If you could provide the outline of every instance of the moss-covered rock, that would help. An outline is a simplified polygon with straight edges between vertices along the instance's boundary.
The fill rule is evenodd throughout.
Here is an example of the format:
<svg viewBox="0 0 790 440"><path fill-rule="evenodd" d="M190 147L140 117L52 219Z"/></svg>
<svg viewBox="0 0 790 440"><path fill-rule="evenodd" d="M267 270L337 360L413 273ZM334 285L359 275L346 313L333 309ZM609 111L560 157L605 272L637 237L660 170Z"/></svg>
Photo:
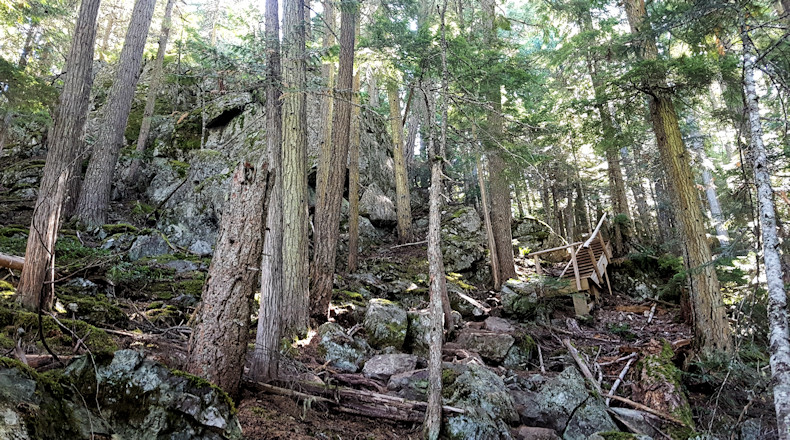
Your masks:
<svg viewBox="0 0 790 440"><path fill-rule="evenodd" d="M319 351L326 361L333 367L342 371L354 373L358 371L364 360L366 355L367 347L364 341L349 336L337 323L328 322L321 325L317 331L319 338Z"/></svg>
<svg viewBox="0 0 790 440"><path fill-rule="evenodd" d="M457 376L454 381L443 390L446 404L462 408L466 413L449 415L444 423L444 430L449 438L454 440L467 439L477 440L500 439L508 439L512 438L508 424L518 421L518 416L512 399L502 379L490 370L483 366L472 363L464 367L458 366Z"/></svg>
<svg viewBox="0 0 790 440"><path fill-rule="evenodd" d="M127 316L119 307L114 304L104 295L89 296L83 295L74 295L58 294L57 297L72 317L79 319L93 325L105 325L109 324L113 325L121 323L127 320Z"/></svg>
<svg viewBox="0 0 790 440"><path fill-rule="evenodd" d="M408 326L408 316L406 311L397 304L385 299L375 298L369 302L368 307L363 324L369 343L374 347L380 349L387 347L392 347L397 350L401 350L404 344L406 338Z"/></svg>

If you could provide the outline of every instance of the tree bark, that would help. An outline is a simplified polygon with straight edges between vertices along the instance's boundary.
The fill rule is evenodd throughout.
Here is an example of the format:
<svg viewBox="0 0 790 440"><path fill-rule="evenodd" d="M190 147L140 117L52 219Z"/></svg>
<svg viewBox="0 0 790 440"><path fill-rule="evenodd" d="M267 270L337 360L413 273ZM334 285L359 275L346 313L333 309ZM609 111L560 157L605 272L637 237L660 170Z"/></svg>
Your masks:
<svg viewBox="0 0 790 440"><path fill-rule="evenodd" d="M334 103L333 89L335 81L335 67L334 62L327 62L322 67L322 77L326 82L326 86L321 97L321 113L323 120L318 162L316 190L317 194L322 194L326 193L329 177L329 171L331 167L333 146L332 142ZM322 0L324 19L323 27L324 31L322 46L325 53L329 53L331 47L335 45L335 30L336 26L335 11L333 0Z"/></svg>
<svg viewBox="0 0 790 440"><path fill-rule="evenodd" d="M332 292L339 232L341 205L345 181L350 133L353 80L354 46L356 25L357 3L352 0L345 0L341 7L340 55L336 94L339 98L334 107L333 138L327 150L328 157L325 164L328 168L326 185L318 190L315 217L313 281L311 304L311 316L318 322L327 321Z"/></svg>
<svg viewBox="0 0 790 440"><path fill-rule="evenodd" d="M191 373L205 378L233 396L237 395L244 368L254 290L259 274L258 270L264 239L269 197L273 180L266 164L257 169L249 163L239 163L232 178L229 198L224 207L217 241L206 281L203 288L202 301L196 313L194 330L189 343L189 357L186 369Z"/></svg>
<svg viewBox="0 0 790 440"><path fill-rule="evenodd" d="M442 410L442 350L443 338L442 325L450 316L445 316L446 282L441 245L441 192L443 188L443 165L447 139L448 109L448 72L446 55L447 49L445 22L445 16L448 0L444 0L440 13L442 71L441 90L441 114L442 122L438 152L429 129L429 143L432 148L429 154L431 165L431 182L429 200L428 259L429 263L430 301L429 355L428 403L423 431L427 440L437 440L440 434ZM430 114L430 109L426 109L426 113Z"/></svg>
<svg viewBox="0 0 790 440"><path fill-rule="evenodd" d="M152 118L154 114L156 99L161 87L163 72L163 67L164 59L167 49L168 41L171 28L171 13L176 0L167 0L162 25L156 58L154 64L141 123L141 127L138 136L135 155L129 168L126 178L127 185L134 183L147 143L151 128Z"/></svg>
<svg viewBox="0 0 790 440"><path fill-rule="evenodd" d="M506 177L506 165L502 157L500 142L503 132L503 119L501 113L501 93L499 81L492 78L486 88L485 96L491 108L488 112L486 122L486 131L483 142L488 157L490 186L492 227L494 237L496 244L497 258L499 265L499 277L502 283L516 276L512 239L511 225L512 221L510 187ZM496 3L491 0L485 0L483 4L485 19L486 41L491 49L498 46L497 28L495 24L496 10Z"/></svg>
<svg viewBox="0 0 790 440"><path fill-rule="evenodd" d="M349 151L349 161L348 165L349 173L349 224L348 257L347 268L348 272L353 272L357 270L358 266L359 242L359 188L360 182L359 159L359 155L361 131L361 113L359 92L360 86L360 74L359 71L354 75L351 120L351 129Z"/></svg>
<svg viewBox="0 0 790 440"><path fill-rule="evenodd" d="M407 243L411 241L412 235L412 221L410 205L410 196L408 184L408 172L406 168L403 140L403 131L397 85L391 80L387 85L387 89L390 111L390 116L394 149L393 153L394 157L396 196L397 224L399 243Z"/></svg>
<svg viewBox="0 0 790 440"><path fill-rule="evenodd" d="M279 0L266 0L265 11L265 39L267 59L266 110L265 109L266 125L267 153L270 166L276 175L269 204L261 267L261 290L255 346L253 353L250 374L255 381L267 381L276 380L279 376L279 353L282 330L280 317L283 303L283 264L282 161L282 93L280 51Z"/></svg>
<svg viewBox="0 0 790 440"><path fill-rule="evenodd" d="M283 7L283 43L282 47L283 61L283 199L283 290L282 321L283 336L290 336L308 329L308 300L309 296L308 281L309 266L308 249L307 154L307 123L305 94L306 76L304 18L304 3L300 0L285 0Z"/></svg>
<svg viewBox="0 0 790 440"><path fill-rule="evenodd" d="M104 115L98 139L89 163L77 206L77 216L81 222L92 228L98 227L106 223L107 213L115 168L124 140L124 132L130 111L140 73L143 52L156 1L157 0L136 0L132 15L132 20L129 26L121 53L118 70L103 111Z"/></svg>
<svg viewBox="0 0 790 440"><path fill-rule="evenodd" d="M708 353L719 351L729 352L733 350L732 340L718 281L707 241L705 223L691 169L688 152L682 139L670 89L665 86L665 77L647 78L646 85L650 93L649 102L652 122L662 163L670 183L670 194L680 223L686 258L684 260L691 287L690 296L694 311L695 346L702 351ZM643 58L647 60L657 60L658 52L654 37L643 34L646 15L644 0L627 0L625 9L633 34L641 38L640 44Z"/></svg>
<svg viewBox="0 0 790 440"><path fill-rule="evenodd" d="M17 289L17 301L30 310L43 309L50 310L54 299L54 289L43 289L48 267L53 264L55 243L60 222L60 210L65 197L66 184L81 146L88 112L90 90L93 82L92 67L96 32L95 27L100 0L82 0L67 61L63 89L53 125L47 138L48 150L41 183L33 213L25 254L25 263Z"/></svg>
<svg viewBox="0 0 790 440"><path fill-rule="evenodd" d="M701 171L702 182L709 206L712 222L717 234L717 238L721 247L725 247L729 246L730 240L727 229L724 224L724 219L716 191L716 187L710 170L713 166L708 157L705 151L703 137L700 132L694 117L690 116L688 120L691 129L689 139L691 148L696 154L699 167Z"/></svg>
<svg viewBox="0 0 790 440"><path fill-rule="evenodd" d="M763 141L758 99L754 76L756 60L755 50L746 24L741 22L741 32L743 51L744 91L749 124L754 175L757 188L760 219L763 241L763 254L769 298L768 316L770 325L769 338L770 363L773 379L773 389L775 409L777 417L777 431L780 439L785 440L790 438L790 338L788 334L787 297L782 277L782 269L778 246L776 215L766 151Z"/></svg>

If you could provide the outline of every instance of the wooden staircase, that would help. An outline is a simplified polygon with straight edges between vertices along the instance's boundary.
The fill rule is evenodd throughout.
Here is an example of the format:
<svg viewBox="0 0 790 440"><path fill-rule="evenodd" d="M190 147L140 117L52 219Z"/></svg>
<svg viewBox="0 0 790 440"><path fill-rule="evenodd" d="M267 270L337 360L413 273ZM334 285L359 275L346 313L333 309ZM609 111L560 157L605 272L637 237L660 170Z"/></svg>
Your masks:
<svg viewBox="0 0 790 440"><path fill-rule="evenodd" d="M601 232L603 226L606 220L606 216L602 216L595 229L584 242L576 242L563 246L531 253L526 256L534 258L536 270L539 276L544 274L540 261L540 255L552 252L567 250L570 259L558 277L558 281L564 281L568 285L558 289L558 294L570 294L573 298L576 315L581 316L589 314L590 308L587 302L587 294L591 295L597 302L600 296L599 292L605 282L611 295L611 288L607 272L608 265L612 258L611 246L609 242L605 241Z"/></svg>

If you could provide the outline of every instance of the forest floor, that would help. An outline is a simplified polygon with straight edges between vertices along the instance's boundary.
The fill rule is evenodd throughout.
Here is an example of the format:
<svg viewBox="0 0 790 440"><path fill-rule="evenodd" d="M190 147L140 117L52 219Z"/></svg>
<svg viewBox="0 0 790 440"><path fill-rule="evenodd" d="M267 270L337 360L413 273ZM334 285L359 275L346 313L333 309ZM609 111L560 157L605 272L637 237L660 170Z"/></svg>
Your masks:
<svg viewBox="0 0 790 440"><path fill-rule="evenodd" d="M550 376L568 366L568 351L562 339L569 339L603 385L613 382L623 370L629 355L641 356L662 349L660 340L670 343L673 363L684 370L682 378L698 432L716 432L723 440L744 438L731 429L728 436L716 430L721 426L736 427L746 419L760 419L759 438L771 439L774 425L772 399L763 381L754 380L754 373L728 369L710 360L700 360L692 355L692 333L680 305L658 300L638 301L622 292L604 292L588 318L576 318L570 297L546 298L542 323L517 321L537 343L539 355L532 357L527 370L517 372L520 376L540 373ZM64 330L44 319L48 344L60 355L72 355L91 350L137 349L173 368L183 369L190 329L187 324L198 300L210 260L183 254L146 258L134 263L120 261L114 251L95 248L99 241L66 226L61 236L58 293L61 320L70 330ZM237 407L244 434L250 439L416 439L421 437L420 423L406 423L336 412L320 403L263 393L247 386ZM14 311L0 314L0 354L11 357L18 346L29 355L47 354L37 337L36 320L24 312ZM369 266L407 267L426 257L425 246L393 247L391 243L362 256ZM292 350L288 359L301 373L331 378L337 373L319 360L317 338ZM461 323L461 328L478 329L487 316L503 316L499 295L477 284L466 292L481 303L491 306L487 313ZM0 228L0 251L22 255L26 230L21 223ZM3 268L0 272L0 313L8 306L9 293L19 274ZM634 368L627 372L617 394L638 400L639 372ZM386 390L387 383L364 378L358 373L359 382L367 389ZM139 229L130 225L116 225L104 235L129 233ZM520 258L518 272L523 278L534 271L530 263ZM424 293L411 306L422 309L428 304ZM459 361L457 355L447 354L444 361ZM78 292L92 289L93 294L86 296ZM504 366L494 366L495 370L504 373ZM24 334L16 332L19 327L26 329ZM95 336L107 333L107 340ZM350 374L341 379L348 383Z"/></svg>

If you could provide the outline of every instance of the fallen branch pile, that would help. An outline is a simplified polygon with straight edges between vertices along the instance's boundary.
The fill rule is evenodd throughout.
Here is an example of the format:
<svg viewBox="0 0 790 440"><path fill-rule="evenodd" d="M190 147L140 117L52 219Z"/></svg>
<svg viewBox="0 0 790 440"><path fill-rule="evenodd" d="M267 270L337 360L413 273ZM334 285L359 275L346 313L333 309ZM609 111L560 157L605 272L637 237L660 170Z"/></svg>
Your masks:
<svg viewBox="0 0 790 440"><path fill-rule="evenodd" d="M323 384L311 382L297 382L292 385L300 391L258 382L245 382L246 386L258 391L324 404L341 412L375 418L380 418L397 421L410 422L423 422L427 406L426 402L412 401L395 396L343 387L329 387ZM464 409L448 406L443 406L443 413L464 413Z"/></svg>

